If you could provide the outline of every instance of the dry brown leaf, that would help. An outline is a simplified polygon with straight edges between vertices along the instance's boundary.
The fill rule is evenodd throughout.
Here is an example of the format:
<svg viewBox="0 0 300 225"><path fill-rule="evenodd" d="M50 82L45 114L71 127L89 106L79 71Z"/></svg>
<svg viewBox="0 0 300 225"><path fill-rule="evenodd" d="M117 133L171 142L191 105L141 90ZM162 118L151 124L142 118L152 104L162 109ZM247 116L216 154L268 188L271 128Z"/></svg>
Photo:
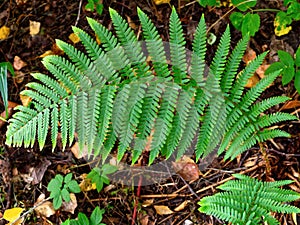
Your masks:
<svg viewBox="0 0 300 225"><path fill-rule="evenodd" d="M71 147L71 150L74 155L77 159L83 158L83 157L87 156L88 152L87 146L84 146L84 148L82 152L81 151L79 147L79 146L78 142L74 142L76 143Z"/></svg>
<svg viewBox="0 0 300 225"><path fill-rule="evenodd" d="M281 110L290 109L294 109L300 107L300 101L296 100L292 100L287 102L282 106Z"/></svg>
<svg viewBox="0 0 300 225"><path fill-rule="evenodd" d="M48 201L46 201L40 205L38 206L37 205L43 201L44 201L45 197L45 194L42 193L37 199L35 203L34 202L34 206L37 206L35 209L36 212L38 216L45 217L50 217L50 216L55 214L55 210L54 210L52 202Z"/></svg>
<svg viewBox="0 0 300 225"><path fill-rule="evenodd" d="M254 86L258 83L260 79L259 78L255 73L251 78L250 77L246 85L244 86L247 88L252 88Z"/></svg>
<svg viewBox="0 0 300 225"><path fill-rule="evenodd" d="M188 200L186 200L183 202L173 210L176 212L177 212L182 210L187 206L190 201Z"/></svg>
<svg viewBox="0 0 300 225"><path fill-rule="evenodd" d="M74 214L74 212L77 207L77 201L76 197L74 193L70 193L70 199L72 199L68 202L63 202L62 205L61 210L66 212L70 212L70 213Z"/></svg>
<svg viewBox="0 0 300 225"><path fill-rule="evenodd" d="M152 205L154 201L154 199L149 199L145 200L142 204L142 207L148 207Z"/></svg>
<svg viewBox="0 0 300 225"><path fill-rule="evenodd" d="M13 66L15 70L20 70L24 67L27 66L27 63L22 60L19 56L15 56L14 59Z"/></svg>
<svg viewBox="0 0 300 225"><path fill-rule="evenodd" d="M7 26L2 26L0 29L0 40L4 40L5 39L9 36L10 32L10 28L6 27Z"/></svg>
<svg viewBox="0 0 300 225"><path fill-rule="evenodd" d="M24 81L25 73L24 73L21 71L15 71L15 77L14 75L13 80L17 83L22 83Z"/></svg>
<svg viewBox="0 0 300 225"><path fill-rule="evenodd" d="M41 26L40 22L35 21L31 21L30 19L29 23L30 21L29 31L30 29L30 35L35 36L33 35L37 35L40 31L40 24Z"/></svg>
<svg viewBox="0 0 300 225"><path fill-rule="evenodd" d="M170 0L153 0L153 1L156 5L165 4L170 4Z"/></svg>
<svg viewBox="0 0 300 225"><path fill-rule="evenodd" d="M69 39L75 44L79 42L80 40L80 38L78 37L79 36L74 33L72 33L69 35Z"/></svg>
<svg viewBox="0 0 300 225"><path fill-rule="evenodd" d="M47 51L43 53L43 54L39 56L39 58L43 58L50 55L55 55L53 51L51 50L47 50Z"/></svg>
<svg viewBox="0 0 300 225"><path fill-rule="evenodd" d="M54 43L51 48L51 51L56 55L63 55L64 53L64 51L59 48L56 43Z"/></svg>
<svg viewBox="0 0 300 225"><path fill-rule="evenodd" d="M23 106L27 107L31 101L32 99L30 97L23 95L20 94L19 97L20 95L20 99L21 101Z"/></svg>
<svg viewBox="0 0 300 225"><path fill-rule="evenodd" d="M138 215L138 221L140 225L149 225L149 215L142 213L144 212L139 212Z"/></svg>
<svg viewBox="0 0 300 225"><path fill-rule="evenodd" d="M248 65L252 60L256 58L256 52L252 49L250 47L248 48L247 49L244 56L243 57L243 61Z"/></svg>
<svg viewBox="0 0 300 225"><path fill-rule="evenodd" d="M269 65L264 64L260 66L256 71L257 74L261 79L265 77L265 73L266 69L271 65Z"/></svg>
<svg viewBox="0 0 300 225"><path fill-rule="evenodd" d="M130 17L126 15L128 24L133 30L136 30L137 29L137 25L132 21Z"/></svg>
<svg viewBox="0 0 300 225"><path fill-rule="evenodd" d="M157 214L162 215L168 215L174 213L168 206L160 205L154 205L154 207L156 211Z"/></svg>
<svg viewBox="0 0 300 225"><path fill-rule="evenodd" d="M190 181L198 179L201 174L198 166L193 160L186 156L183 156L179 161L175 162L172 163L174 168L175 172L181 176L184 180L189 181Z"/></svg>

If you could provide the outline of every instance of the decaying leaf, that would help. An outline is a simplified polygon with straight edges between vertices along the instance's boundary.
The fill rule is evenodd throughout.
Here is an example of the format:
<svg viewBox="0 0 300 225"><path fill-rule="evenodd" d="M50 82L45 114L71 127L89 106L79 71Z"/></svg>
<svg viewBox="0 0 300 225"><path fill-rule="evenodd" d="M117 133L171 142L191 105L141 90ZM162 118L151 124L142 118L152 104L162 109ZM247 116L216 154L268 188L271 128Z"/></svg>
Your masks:
<svg viewBox="0 0 300 225"><path fill-rule="evenodd" d="M179 161L175 162L172 163L174 168L175 172L181 176L184 180L189 181L190 181L198 179L201 174L199 170L198 165L190 158L186 156L183 156Z"/></svg>
<svg viewBox="0 0 300 225"><path fill-rule="evenodd" d="M30 21L29 31L30 29L30 35L35 36L33 35L37 35L40 31L40 24L41 26L40 22L32 21L30 19L29 23Z"/></svg>
<svg viewBox="0 0 300 225"><path fill-rule="evenodd" d="M156 211L157 214L162 215L168 215L174 213L168 206L160 205L154 205L154 207Z"/></svg>
<svg viewBox="0 0 300 225"><path fill-rule="evenodd" d="M79 42L80 40L80 38L78 37L79 36L74 33L72 33L69 35L69 39L75 44Z"/></svg>
<svg viewBox="0 0 300 225"><path fill-rule="evenodd" d="M15 56L14 59L13 66L15 70L20 70L24 67L27 66L27 63L22 60L19 56Z"/></svg>
<svg viewBox="0 0 300 225"><path fill-rule="evenodd" d="M247 84L244 86L247 88L251 88L256 85L259 81L260 80L258 76L255 74L253 76L249 78Z"/></svg>
<svg viewBox="0 0 300 225"><path fill-rule="evenodd" d="M43 54L39 56L39 58L43 58L50 55L55 55L52 50L47 50L47 51L43 53Z"/></svg>
<svg viewBox="0 0 300 225"><path fill-rule="evenodd" d="M14 221L19 218L21 214L24 210L23 208L17 207L15 208L5 210L4 215L3 213L3 218L8 221L10 222L6 225L9 225ZM22 218L15 222L14 225L19 225L23 222L24 218L22 216Z"/></svg>
<svg viewBox="0 0 300 225"><path fill-rule="evenodd" d="M287 102L281 107L280 111L281 110L292 109L299 108L300 106L300 101L296 100L292 100Z"/></svg>
<svg viewBox="0 0 300 225"><path fill-rule="evenodd" d="M243 57L243 60L246 64L247 65L253 60L256 58L256 53L252 48L248 47Z"/></svg>
<svg viewBox="0 0 300 225"><path fill-rule="evenodd" d="M166 4L170 4L170 0L153 0L153 2L157 5Z"/></svg>
<svg viewBox="0 0 300 225"><path fill-rule="evenodd" d="M24 73L21 71L15 71L15 76L13 78L14 82L18 83L22 83L24 81L25 73Z"/></svg>
<svg viewBox="0 0 300 225"><path fill-rule="evenodd" d="M20 95L20 99L21 101L23 106L27 107L30 103L32 99L30 97L23 95L20 94L19 97Z"/></svg>
<svg viewBox="0 0 300 225"><path fill-rule="evenodd" d="M186 200L183 202L173 210L176 212L177 212L182 210L187 206L190 201L188 200Z"/></svg>
<svg viewBox="0 0 300 225"><path fill-rule="evenodd" d="M71 147L71 150L74 155L74 157L76 157L78 159L82 158L86 156L87 156L88 152L88 150L86 146L84 147L83 151L80 150L78 142L74 142L76 143Z"/></svg>
<svg viewBox="0 0 300 225"><path fill-rule="evenodd" d="M0 40L4 40L5 39L9 36L10 32L10 29L8 27L4 26L3 25L0 29Z"/></svg>
<svg viewBox="0 0 300 225"><path fill-rule="evenodd" d="M74 193L70 193L70 199L72 199L68 202L63 202L62 205L61 210L66 212L70 212L70 213L74 214L74 212L77 207L77 201L76 197Z"/></svg>
<svg viewBox="0 0 300 225"><path fill-rule="evenodd" d="M96 183L92 183L91 180L92 179L87 178L87 174L85 173L83 174L81 174L80 177L82 180L80 184L79 183L80 190L81 188L81 191L85 192L93 190L96 190Z"/></svg>

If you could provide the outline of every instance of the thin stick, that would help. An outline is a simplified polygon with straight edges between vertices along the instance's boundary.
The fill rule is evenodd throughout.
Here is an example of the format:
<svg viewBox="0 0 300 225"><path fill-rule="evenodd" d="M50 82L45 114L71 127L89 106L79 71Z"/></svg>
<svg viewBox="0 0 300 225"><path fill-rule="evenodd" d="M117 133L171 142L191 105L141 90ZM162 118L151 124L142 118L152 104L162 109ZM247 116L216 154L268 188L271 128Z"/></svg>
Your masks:
<svg viewBox="0 0 300 225"><path fill-rule="evenodd" d="M11 221L11 225L14 225L16 222L30 213L39 206L46 202L46 201L50 200L50 197L47 198L40 202L36 205L31 208L23 214L21 215L16 219L12 222Z"/></svg>
<svg viewBox="0 0 300 225"><path fill-rule="evenodd" d="M83 0L80 0L79 5L78 12L75 24L76 27L78 23L80 18L82 4Z"/></svg>

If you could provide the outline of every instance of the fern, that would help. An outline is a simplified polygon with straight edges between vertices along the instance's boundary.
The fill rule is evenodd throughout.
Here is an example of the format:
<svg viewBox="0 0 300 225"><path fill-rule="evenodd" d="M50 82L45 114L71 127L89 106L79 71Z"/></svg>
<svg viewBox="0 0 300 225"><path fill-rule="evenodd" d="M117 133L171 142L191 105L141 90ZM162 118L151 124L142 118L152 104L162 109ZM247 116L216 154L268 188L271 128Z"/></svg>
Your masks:
<svg viewBox="0 0 300 225"><path fill-rule="evenodd" d="M205 18L201 17L193 42L191 55L187 54L183 32L178 15L173 7L170 19L170 44L165 46L156 28L144 12L137 10L141 22L145 47L138 39L126 21L114 10L110 8L110 14L116 35L93 19L87 17L88 23L102 44L98 44L92 36L79 28L73 27L74 33L80 38L84 51L80 51L71 45L60 40L56 40L57 45L66 53L66 57L48 56L43 59L43 64L53 76L37 73L32 76L38 81L30 83L22 94L32 99L29 107L19 106L10 122L6 135L7 145L32 147L37 139L40 149L44 148L49 128L53 151L57 144L57 136L61 136L63 149L72 144L76 132L81 150L86 145L90 155L101 156L104 161L113 148L118 150L117 157L120 161L126 151L132 151L132 163L136 162L144 150L149 150L149 164L151 164L159 154L168 158L174 153L179 159L189 148L195 148L196 158L202 158L219 147L219 155L225 151L225 158L233 158L257 143L275 137L288 137L288 133L278 130L270 130L268 127L276 123L297 118L285 113L277 113L270 115L263 115L264 111L275 105L287 101L288 97L274 97L262 101L258 101L260 95L274 80L279 74L271 73L249 90L244 89L245 84L262 62L267 53L263 53L238 73L239 64L247 45L248 37L242 38L230 55L230 31L228 27L222 36L209 70L205 70L206 36ZM166 56L170 51L170 59ZM172 66L167 65L170 61Z"/></svg>
<svg viewBox="0 0 300 225"><path fill-rule="evenodd" d="M228 221L235 225L250 225L265 224L264 222L270 225L280 224L275 218L271 216L270 212L287 213L300 213L300 209L296 207L284 203L294 201L300 198L300 194L294 191L281 189L278 187L292 183L294 181L287 180L271 182L263 182L241 174L232 175L240 180L227 181L225 184L219 186L218 188L227 192L218 193L212 196L202 198L199 203L200 205L199 211L211 215L215 216L222 220Z"/></svg>

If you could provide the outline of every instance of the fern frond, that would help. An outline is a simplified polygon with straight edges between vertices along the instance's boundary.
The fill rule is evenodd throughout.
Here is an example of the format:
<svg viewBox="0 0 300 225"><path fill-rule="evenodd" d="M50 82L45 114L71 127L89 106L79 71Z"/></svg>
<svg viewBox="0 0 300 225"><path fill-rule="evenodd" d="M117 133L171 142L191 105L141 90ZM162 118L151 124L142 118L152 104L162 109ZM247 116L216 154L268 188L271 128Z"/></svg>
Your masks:
<svg viewBox="0 0 300 225"><path fill-rule="evenodd" d="M138 8L138 10L137 8L139 18L141 22L144 37L146 41L147 49L152 60L154 69L157 75L158 76L163 77L167 77L170 75L170 71L168 69L168 65L166 61L166 57L163 43L160 37L156 28L150 20L145 13Z"/></svg>
<svg viewBox="0 0 300 225"><path fill-rule="evenodd" d="M187 66L186 59L185 42L186 44L183 34L183 30L177 13L176 12L175 7L172 7L172 12L170 18L170 49L172 68L175 83L179 84L184 83L185 83Z"/></svg>
<svg viewBox="0 0 300 225"><path fill-rule="evenodd" d="M191 59L191 76L197 83L199 86L203 81L204 76L205 62L206 44L206 26L204 16L203 14L197 27L196 31L192 45L193 49Z"/></svg>
<svg viewBox="0 0 300 225"><path fill-rule="evenodd" d="M299 213L300 209L296 207L285 204L282 202L289 202L300 198L300 194L293 191L287 191L295 197L287 201L283 196L286 194L287 190L283 190L277 187L279 183L272 185L273 182L264 182L245 176L246 175L235 174L234 176L240 180L236 180L228 181L224 184L219 186L218 188L227 192L218 193L212 196L202 198L199 203L200 205L199 211L211 215L218 217L220 219L230 222L235 225L252 225L263 224L263 222L267 222L270 224L280 224L277 220L269 214L270 212L293 213ZM280 184L286 184L289 182L285 181Z"/></svg>

